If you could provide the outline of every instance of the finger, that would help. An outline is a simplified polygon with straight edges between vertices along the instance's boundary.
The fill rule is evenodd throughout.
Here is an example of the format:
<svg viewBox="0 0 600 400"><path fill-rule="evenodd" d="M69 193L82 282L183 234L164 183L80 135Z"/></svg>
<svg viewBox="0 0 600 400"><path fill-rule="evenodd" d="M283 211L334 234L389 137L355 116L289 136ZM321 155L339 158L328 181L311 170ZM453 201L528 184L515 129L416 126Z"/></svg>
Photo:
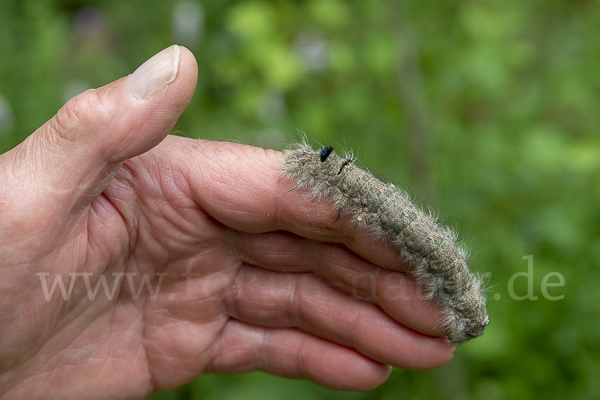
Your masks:
<svg viewBox="0 0 600 400"><path fill-rule="evenodd" d="M291 190L295 186L284 177L284 156L280 152L232 143L188 140L181 138L172 138L168 151L171 159L188 179L186 183L191 187L195 201L213 217L227 226L246 232L267 232L279 230L289 231L301 236L321 241L343 243L358 254L377 265L399 270L406 270L408 265L403 262L399 249L373 237L367 227L353 225L345 213L340 214L327 197L318 202L301 189ZM180 151L174 150L179 145Z"/></svg>
<svg viewBox="0 0 600 400"><path fill-rule="evenodd" d="M413 277L403 273L386 270L374 265L353 253L344 246L324 243L302 238L286 232L274 232L262 234L254 234L231 231L229 242L231 251L247 263L276 271L289 272L302 272L315 271L351 294L369 299L376 303L389 315L402 324L424 334L434 336L442 336L446 333L442 321L442 314L440 306L425 298L420 287Z"/></svg>
<svg viewBox="0 0 600 400"><path fill-rule="evenodd" d="M409 369L425 369L439 366L450 360L454 351L454 346L449 344L445 339L426 336L407 328L391 318L376 305L351 295L332 285L327 284L324 280L312 273L299 273L295 274L271 272L257 267L243 266L239 270L236 280L224 299L225 309L228 315L238 320L255 325L270 327L293 327L356 350L362 354L379 362Z"/></svg>
<svg viewBox="0 0 600 400"><path fill-rule="evenodd" d="M224 329L215 347L215 356L208 365L206 372L222 374L238 373L259 370L279 376L290 378L305 379L325 387L341 390L363 391L372 389L383 383L391 373L389 367L373 361L352 350L294 329L275 329L258 327L231 320Z"/></svg>
<svg viewBox="0 0 600 400"><path fill-rule="evenodd" d="M46 202L66 203L71 207L81 207L90 203L107 185L121 162L147 151L158 144L167 135L190 100L196 84L197 68L193 55L183 47L171 46L150 59L130 75L101 88L87 91L73 98L59 110L57 114L14 150L12 156L18 158L21 169L18 173L25 179L35 177L34 181L28 183L35 186L39 197Z"/></svg>

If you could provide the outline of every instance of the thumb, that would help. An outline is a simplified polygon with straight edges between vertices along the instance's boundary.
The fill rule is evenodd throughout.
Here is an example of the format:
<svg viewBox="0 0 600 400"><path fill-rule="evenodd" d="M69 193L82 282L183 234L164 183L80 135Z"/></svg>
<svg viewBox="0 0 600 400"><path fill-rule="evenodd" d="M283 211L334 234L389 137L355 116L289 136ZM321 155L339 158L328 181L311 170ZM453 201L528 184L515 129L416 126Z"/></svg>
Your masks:
<svg viewBox="0 0 600 400"><path fill-rule="evenodd" d="M27 174L34 182L28 183L36 188L38 195L45 195L59 201L64 208L79 207L89 204L103 190L122 161L146 152L161 142L170 131L192 97L197 81L197 65L191 52L185 48L174 45L160 52L140 66L134 73L98 89L89 90L69 100L55 116L15 149L18 164L29 170Z"/></svg>

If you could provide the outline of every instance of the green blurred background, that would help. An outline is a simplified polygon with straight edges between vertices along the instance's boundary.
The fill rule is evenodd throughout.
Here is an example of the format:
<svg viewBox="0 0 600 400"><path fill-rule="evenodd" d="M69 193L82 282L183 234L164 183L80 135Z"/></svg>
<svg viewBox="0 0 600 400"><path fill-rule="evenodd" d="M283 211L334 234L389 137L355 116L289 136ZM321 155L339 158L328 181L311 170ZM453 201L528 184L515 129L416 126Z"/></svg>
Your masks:
<svg viewBox="0 0 600 400"><path fill-rule="evenodd" d="M367 393L346 393L320 388L308 382L287 380L258 373L229 376L208 375L173 392L153 395L150 399L277 399L286 398L341 399L600 399L600 268L599 201L600 193L600 2L589 0L471 0L353 1L331 0L295 1L223 1L213 0L161 1L3 0L0 4L0 153L12 148L53 115L68 98L88 88L97 87L128 74L149 57L175 42L191 48L199 63L198 91L174 131L189 137L237 141L280 150L298 138L298 131L305 131L313 143L333 145L337 150L350 149L375 173L403 187L457 228L472 251L472 268L488 276L490 324L484 336L460 346L452 362L437 370L422 372L396 370L383 386ZM515 273L528 272L528 255L533 256L529 278ZM530 291L536 300L522 299Z"/></svg>

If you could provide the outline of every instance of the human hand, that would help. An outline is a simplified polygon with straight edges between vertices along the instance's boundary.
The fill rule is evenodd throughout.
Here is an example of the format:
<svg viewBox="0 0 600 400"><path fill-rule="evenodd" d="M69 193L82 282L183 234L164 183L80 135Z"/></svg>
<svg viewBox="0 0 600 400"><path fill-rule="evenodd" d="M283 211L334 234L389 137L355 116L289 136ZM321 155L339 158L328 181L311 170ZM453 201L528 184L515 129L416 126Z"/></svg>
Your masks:
<svg viewBox="0 0 600 400"><path fill-rule="evenodd" d="M340 219L327 200L316 202L281 176L284 161L282 153L243 145L166 136L191 99L197 78L197 67L191 52L175 45L161 52L130 76L73 98L50 120L16 148L0 156L0 319L0 394L7 398L142 398L155 391L173 389L205 373L231 373L260 370L281 376L306 379L327 387L348 390L368 390L386 380L391 365L413 369L433 368L448 362L455 348L445 340L438 307L425 301L396 249L371 239L368 232L352 226L343 215ZM56 279L62 279L64 294Z"/></svg>

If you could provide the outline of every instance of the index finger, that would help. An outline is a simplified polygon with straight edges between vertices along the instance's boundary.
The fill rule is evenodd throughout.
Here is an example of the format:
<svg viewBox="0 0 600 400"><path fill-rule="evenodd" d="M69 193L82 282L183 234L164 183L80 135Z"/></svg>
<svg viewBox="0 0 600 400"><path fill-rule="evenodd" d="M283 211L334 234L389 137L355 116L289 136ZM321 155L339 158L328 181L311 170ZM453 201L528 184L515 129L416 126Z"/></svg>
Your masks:
<svg viewBox="0 0 600 400"><path fill-rule="evenodd" d="M285 230L310 239L333 243L341 243L370 262L393 270L408 271L408 266L397 247L373 236L368 227L352 223L351 216L338 210L329 198L316 199L303 188L294 188L295 183L285 176L285 158L282 152L228 142L217 142L169 137L158 148L169 148L169 158L175 162L183 163L195 201L209 214L224 225L243 232L260 233Z"/></svg>

